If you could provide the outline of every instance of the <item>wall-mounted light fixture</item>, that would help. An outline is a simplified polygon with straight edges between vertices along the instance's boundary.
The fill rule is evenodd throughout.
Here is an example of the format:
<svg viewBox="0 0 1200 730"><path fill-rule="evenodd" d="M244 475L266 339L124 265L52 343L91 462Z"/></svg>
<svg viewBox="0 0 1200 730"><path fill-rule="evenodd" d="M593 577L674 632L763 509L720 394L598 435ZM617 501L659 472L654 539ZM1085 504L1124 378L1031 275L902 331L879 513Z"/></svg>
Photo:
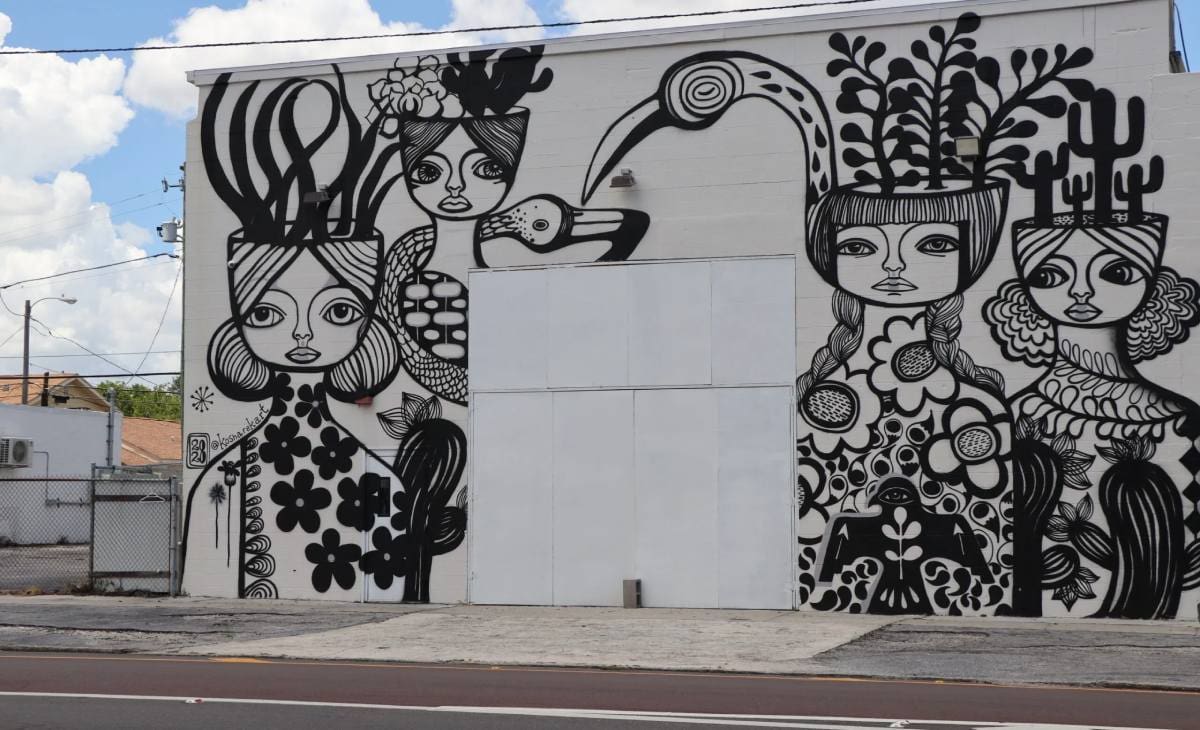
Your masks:
<svg viewBox="0 0 1200 730"><path fill-rule="evenodd" d="M611 188L629 188L634 186L636 182L631 169L625 168L621 168L619 173L611 178L610 185Z"/></svg>
<svg viewBox="0 0 1200 730"><path fill-rule="evenodd" d="M302 198L302 203L306 205L316 205L330 201L331 197L328 192L328 185L320 185L316 191L306 192Z"/></svg>
<svg viewBox="0 0 1200 730"><path fill-rule="evenodd" d="M979 137L970 136L968 137L960 137L955 139L955 156L965 161L972 161L980 157L981 153L981 143Z"/></svg>

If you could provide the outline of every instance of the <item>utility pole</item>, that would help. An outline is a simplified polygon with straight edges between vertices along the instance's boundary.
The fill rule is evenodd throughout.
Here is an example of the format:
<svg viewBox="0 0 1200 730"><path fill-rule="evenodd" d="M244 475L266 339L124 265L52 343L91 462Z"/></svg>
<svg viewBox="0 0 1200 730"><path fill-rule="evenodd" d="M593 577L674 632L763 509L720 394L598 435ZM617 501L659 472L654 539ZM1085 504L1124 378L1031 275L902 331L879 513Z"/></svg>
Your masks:
<svg viewBox="0 0 1200 730"><path fill-rule="evenodd" d="M24 305L23 330L23 362L21 396L21 405L28 405L29 375L29 348L30 328L31 310L32 306L30 300L26 299Z"/></svg>
<svg viewBox="0 0 1200 730"><path fill-rule="evenodd" d="M57 301L72 305L76 303L77 299L60 296L61 297L44 297L35 301L25 300L23 324L23 352L21 400L22 405L28 405L29 373L29 338L32 307L42 301L50 300Z"/></svg>

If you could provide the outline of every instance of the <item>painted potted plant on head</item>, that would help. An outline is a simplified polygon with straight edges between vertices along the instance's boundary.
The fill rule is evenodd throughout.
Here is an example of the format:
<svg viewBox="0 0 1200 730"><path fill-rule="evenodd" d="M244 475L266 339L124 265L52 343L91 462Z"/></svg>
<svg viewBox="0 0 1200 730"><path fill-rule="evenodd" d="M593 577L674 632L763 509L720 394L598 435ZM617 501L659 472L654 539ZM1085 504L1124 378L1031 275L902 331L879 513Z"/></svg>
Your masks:
<svg viewBox="0 0 1200 730"><path fill-rule="evenodd" d="M1200 410L1195 403L1144 378L1136 364L1166 354L1200 322L1200 284L1162 264L1168 226L1167 216L1145 210L1144 196L1162 188L1165 168L1161 156L1116 172L1118 160L1135 157L1144 149L1145 107L1140 97L1128 99L1124 141L1118 141L1119 106L1112 92L1101 88L1089 102L1090 124L1084 125L1084 106L1074 103L1068 113L1068 142L1037 155L1030 170L1013 169L1016 179L1035 193L1034 215L1013 224L1013 250L1019 278L1003 284L983 313L1007 358L1048 370L1032 384L1011 398L1016 423L1014 520L1016 571L1014 611L1028 616L1049 613L1147 619L1175 617L1185 604L1192 618L1197 600L1183 601L1188 591L1200 598L1200 460L1194 447L1200 428ZM1092 170L1071 175L1071 154L1091 162ZM1061 182L1061 200L1072 209L1055 213L1055 193Z"/></svg>
<svg viewBox="0 0 1200 730"><path fill-rule="evenodd" d="M886 63L887 46L860 36L832 35L828 44L837 55L826 71L842 81L836 108L846 117L836 129L818 90L803 76L771 59L740 51L710 51L681 60L665 72L658 91L612 125L595 153L585 186L585 201L624 154L653 131L666 125L695 131L709 127L740 99L764 99L786 113L800 130L806 147L806 254L818 273L832 286L835 327L798 382L800 599L818 608L906 612L990 612L1003 608L1011 569L1010 540L1001 502L1007 493L1011 431L1000 373L976 364L959 342L964 291L978 279L993 258L1005 216L1010 183L1002 173L1030 155L1023 142L1039 132L1039 118L1063 118L1069 107L1062 94L1086 99L1093 86L1066 75L1092 61L1090 49L1015 50L1004 81L1001 62L975 53L979 16L967 13L950 26L933 26L903 54ZM928 530L910 546L831 572L835 585L817 592L817 577L822 560L839 560L828 531L836 514L874 511L881 479L896 472L916 483L922 509L964 516L974 533L945 541ZM957 137L976 137L980 153L970 164L955 157ZM897 538L922 534L921 525L886 525ZM905 570L880 570L888 554L913 562ZM903 507L894 513L916 521L919 511ZM838 166L855 181L838 185ZM967 554L981 545L984 560ZM840 160L834 148L845 143Z"/></svg>
<svg viewBox="0 0 1200 730"><path fill-rule="evenodd" d="M422 57L414 68L403 67L401 62L367 87L372 106L368 116L389 149L399 151L404 170L388 177L382 165L368 175L385 191L402 179L413 202L429 216L430 224L408 231L389 247L381 306L399 337L403 365L414 380L433 394L459 405L466 403L468 293L464 284L468 260L478 267L535 263L540 255L575 246L598 245L589 260L612 261L628 259L648 228L649 216L633 210L586 210L570 205L557 196L543 193L502 209L515 182L526 143L531 111L519 103L528 95L548 90L555 75L550 68L538 68L544 47L493 49L448 54L444 63L435 56Z"/></svg>

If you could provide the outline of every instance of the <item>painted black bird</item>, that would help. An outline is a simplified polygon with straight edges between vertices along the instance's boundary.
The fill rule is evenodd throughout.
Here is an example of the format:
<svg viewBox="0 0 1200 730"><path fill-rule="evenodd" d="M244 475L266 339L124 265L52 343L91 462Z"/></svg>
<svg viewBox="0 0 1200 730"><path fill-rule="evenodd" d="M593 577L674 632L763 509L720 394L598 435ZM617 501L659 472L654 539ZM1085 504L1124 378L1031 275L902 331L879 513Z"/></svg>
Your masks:
<svg viewBox="0 0 1200 730"><path fill-rule="evenodd" d="M898 614L933 613L921 569L924 562L932 558L944 558L965 566L986 582L992 582L989 568L967 519L957 514L947 515L934 512L921 503L915 485L905 476L890 476L881 481L867 504L881 508L879 512L839 514L833 518L827 530L818 581L827 584L838 573L860 558L870 558L880 563L882 570L867 610L873 613Z"/></svg>

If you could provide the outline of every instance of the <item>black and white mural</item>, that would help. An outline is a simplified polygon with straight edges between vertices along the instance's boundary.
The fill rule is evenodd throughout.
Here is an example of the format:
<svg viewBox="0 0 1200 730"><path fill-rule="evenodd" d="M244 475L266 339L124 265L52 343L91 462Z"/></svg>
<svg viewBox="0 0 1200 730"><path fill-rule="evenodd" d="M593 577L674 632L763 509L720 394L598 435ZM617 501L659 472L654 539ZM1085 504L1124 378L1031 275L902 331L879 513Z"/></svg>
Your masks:
<svg viewBox="0 0 1200 730"><path fill-rule="evenodd" d="M819 63L790 64L748 49L696 49L647 73L652 80L580 154L583 185L517 186L538 137L538 100L552 97L565 83L537 46L430 56L367 76L334 66L323 76L264 81L222 75L208 93L199 119L201 161L215 197L237 220L223 241L228 310L207 341L207 379L190 382L195 420L238 402L257 408L231 431L199 433L188 464L200 468L188 499L187 571L200 565L202 593L221 580L238 596L325 596L428 602L439 563L468 539L468 270L534 263L688 257L684 242L647 238L656 209L594 204L624 161L668 139L676 150L750 105L783 113L803 185L795 206L800 273L819 281L832 324L798 338L795 389L795 583L797 604L815 609L894 613L1065 615L1141 618L1195 617L1200 589L1200 409L1141 372L1184 340L1200 320L1200 284L1165 264L1169 218L1154 211L1152 196L1170 183L1168 162L1148 151L1146 103L1089 81L1095 52L1082 43L985 48L985 20L969 12L946 23L822 35ZM370 412L371 429L348 428L341 414ZM555 144L578 138L556 127Z"/></svg>
<svg viewBox="0 0 1200 730"><path fill-rule="evenodd" d="M205 462L187 497L186 570L203 563L202 589L252 597L331 595L428 602L434 558L455 551L465 539L468 511L466 486L467 268L506 263L490 252L496 240L514 241L536 255L586 242L601 244L600 260L627 259L646 232L650 218L637 210L583 210L550 193L508 203L521 160L530 116L521 99L549 88L555 74L540 65L541 47L423 58L414 69L395 67L360 90L351 90L341 68L332 66L332 78L291 78L270 85L253 80L234 94L230 74L220 76L201 109L200 143L204 168L213 192L241 223L226 239L229 317L212 335L207 350L209 385L197 387L196 410L219 409L213 389L229 400L259 404L259 414ZM394 194L405 192L427 219L405 231L380 231L381 212ZM378 434L355 434L338 420L336 405L376 410ZM193 537L200 523L213 526L211 543ZM366 96L370 106L356 109L350 99ZM214 549L224 564L214 566Z"/></svg>

